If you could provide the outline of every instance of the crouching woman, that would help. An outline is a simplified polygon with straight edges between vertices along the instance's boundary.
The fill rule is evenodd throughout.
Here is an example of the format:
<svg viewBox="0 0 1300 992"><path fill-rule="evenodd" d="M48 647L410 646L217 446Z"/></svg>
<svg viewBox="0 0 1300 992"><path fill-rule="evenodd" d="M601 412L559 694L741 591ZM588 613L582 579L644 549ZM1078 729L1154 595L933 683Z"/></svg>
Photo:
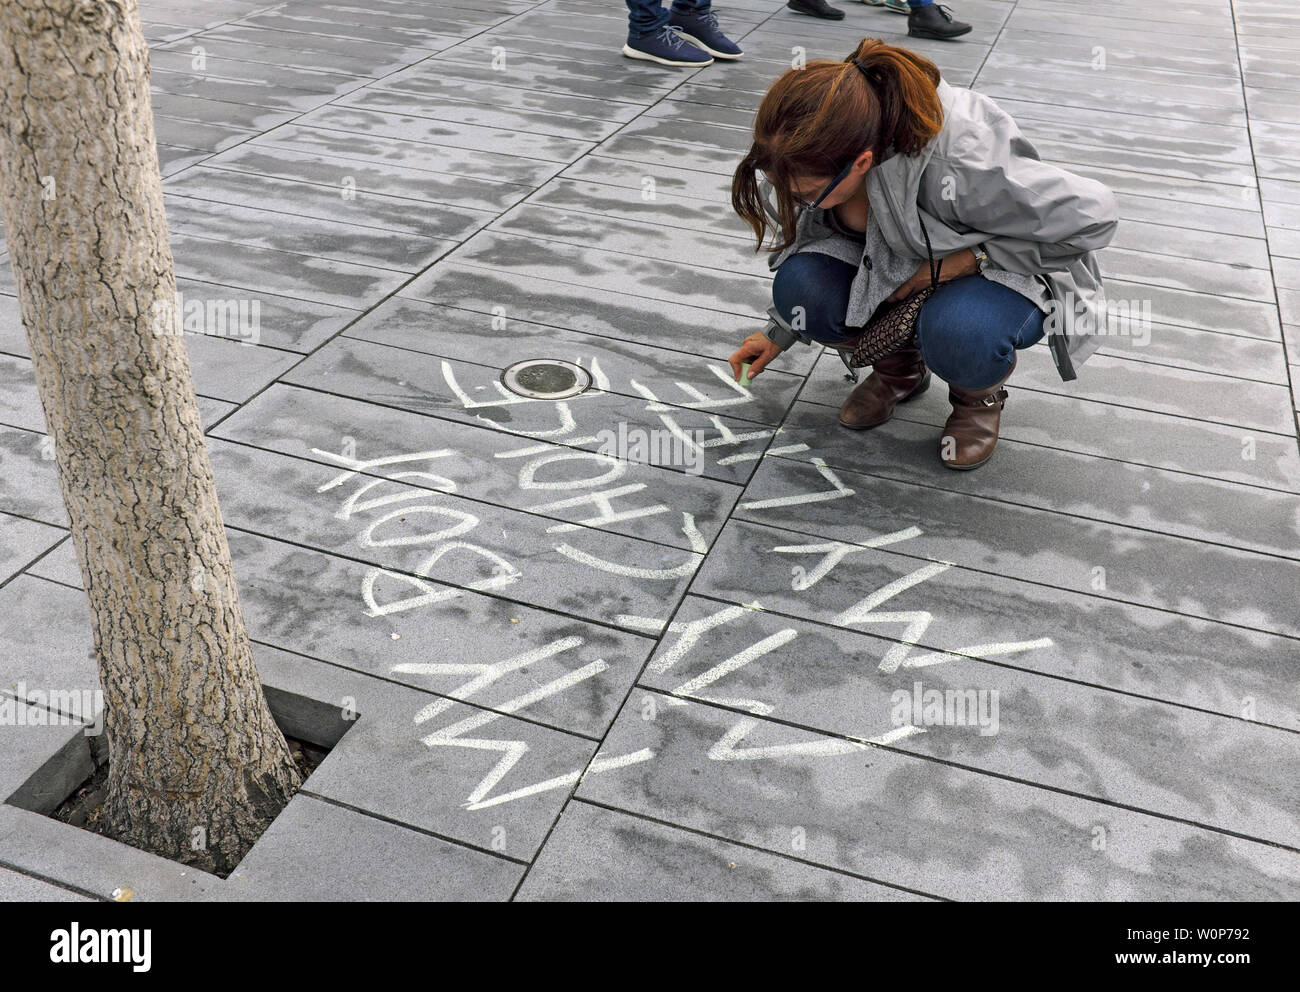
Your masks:
<svg viewBox="0 0 1300 992"><path fill-rule="evenodd" d="M846 62L819 61L785 72L770 88L757 111L753 144L733 177L732 206L754 231L775 275L768 328L747 338L730 358L737 379L747 362L753 378L795 341L819 342L851 355L871 321L939 280L914 317L915 336L899 350L875 361L871 374L852 391L840 411L840 424L853 429L873 428L891 418L896 406L928 388L932 371L948 383L952 408L938 448L943 465L956 469L975 469L992 455L1016 353L1046 336L1058 371L1066 381L1097 347L1107 319L1101 276L1093 254L1109 242L1117 225L1117 200L1106 186L1043 162L1011 118L985 95L944 82L935 64L915 53L866 38Z"/></svg>

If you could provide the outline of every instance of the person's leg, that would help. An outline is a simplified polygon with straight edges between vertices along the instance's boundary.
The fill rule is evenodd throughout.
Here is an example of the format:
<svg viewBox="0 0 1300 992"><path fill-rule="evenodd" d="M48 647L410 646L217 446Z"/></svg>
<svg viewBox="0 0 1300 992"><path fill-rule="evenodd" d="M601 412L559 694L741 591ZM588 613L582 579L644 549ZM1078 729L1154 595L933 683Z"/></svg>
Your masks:
<svg viewBox="0 0 1300 992"><path fill-rule="evenodd" d="M698 67L713 64L713 55L683 39L679 34L668 28L672 13L661 0L626 0L629 13L628 39L621 52L627 57L669 66ZM733 58L737 55L724 55Z"/></svg>
<svg viewBox="0 0 1300 992"><path fill-rule="evenodd" d="M1031 301L1008 287L974 274L942 285L924 304L918 319L917 344L927 364L950 384L949 398L954 410L946 422L940 444L940 460L952 469L973 469L990 459L998 438L1000 414L1008 395L1004 385L1016 366L1016 351L1038 342L1044 334L1044 313Z"/></svg>
<svg viewBox="0 0 1300 992"><path fill-rule="evenodd" d="M839 20L844 18L844 12L838 8L832 6L824 0L787 0L787 7L794 12L824 19Z"/></svg>
<svg viewBox="0 0 1300 992"><path fill-rule="evenodd" d="M908 0L910 8L908 15L908 36L942 40L948 40L967 34L972 30L970 25L954 19L946 6L934 3L933 0Z"/></svg>
<svg viewBox="0 0 1300 992"><path fill-rule="evenodd" d="M669 12L662 0L625 0L629 13L629 38L642 38L659 32L669 21Z"/></svg>
<svg viewBox="0 0 1300 992"><path fill-rule="evenodd" d="M715 58L734 60L742 58L743 50L721 31L716 17L711 10L711 0L673 0L668 23L679 30L684 40L696 46Z"/></svg>
<svg viewBox="0 0 1300 992"><path fill-rule="evenodd" d="M978 275L970 275L942 284L922 307L917 323L917 344L930 368L951 385L968 390L980 390L1001 381L1011 370L1016 349L1032 346L1044 335L1044 313L1032 301L1006 286Z"/></svg>
<svg viewBox="0 0 1300 992"><path fill-rule="evenodd" d="M820 342L833 344L851 339L860 333L860 329L848 329L845 325L852 283L856 275L856 267L835 257L817 252L801 251L789 257L777 270L773 283L773 302L779 313L792 327Z"/></svg>
<svg viewBox="0 0 1300 992"><path fill-rule="evenodd" d="M844 326L857 266L818 252L799 252L787 259L778 269L773 286L774 306L789 325L815 339L834 348L861 336L862 328ZM868 429L889 420L897 404L924 393L931 379L916 348L906 348L875 362L869 376L853 390L840 409L840 424L851 429Z"/></svg>

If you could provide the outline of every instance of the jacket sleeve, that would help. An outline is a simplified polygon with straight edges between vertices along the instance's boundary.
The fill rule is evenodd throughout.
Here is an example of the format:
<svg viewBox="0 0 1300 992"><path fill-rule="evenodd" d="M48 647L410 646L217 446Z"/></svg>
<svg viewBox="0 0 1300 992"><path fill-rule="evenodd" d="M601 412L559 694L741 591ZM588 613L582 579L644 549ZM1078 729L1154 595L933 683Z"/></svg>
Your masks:
<svg viewBox="0 0 1300 992"><path fill-rule="evenodd" d="M1008 114L986 103L986 126L966 129L945 157L936 156L926 168L925 185L937 215L990 236L982 244L992 263L1003 269L1030 274L1068 268L1077 258L1108 245L1118 225L1118 205L1114 194L1103 184L1042 161L1035 149Z"/></svg>

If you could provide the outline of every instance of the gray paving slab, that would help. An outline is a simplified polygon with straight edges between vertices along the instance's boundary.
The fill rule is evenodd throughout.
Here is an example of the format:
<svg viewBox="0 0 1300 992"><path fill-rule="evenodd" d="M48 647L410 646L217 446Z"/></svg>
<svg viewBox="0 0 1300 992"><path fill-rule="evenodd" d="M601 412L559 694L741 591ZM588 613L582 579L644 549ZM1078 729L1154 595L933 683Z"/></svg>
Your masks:
<svg viewBox="0 0 1300 992"><path fill-rule="evenodd" d="M1116 196L1120 206L1121 216L1125 222L1142 221L1183 229L1192 224L1202 224L1219 234L1235 237L1263 239L1265 232L1262 218L1255 208L1221 207L1197 203L1194 214L1186 207L1173 200L1152 196L1117 191Z"/></svg>
<svg viewBox="0 0 1300 992"><path fill-rule="evenodd" d="M694 550L697 542L685 529L684 513L705 542L714 537L739 494L733 485L635 461L622 462L616 478L604 478L616 471L614 458L546 440L535 442L520 436L389 408L279 384L218 427L217 436L317 462L333 472L328 482L351 470L364 474L343 481L358 488L388 477L416 488L451 490L473 500L530 512L537 529L559 536L583 526L651 539L667 547Z"/></svg>
<svg viewBox="0 0 1300 992"><path fill-rule="evenodd" d="M1221 263L1185 258L1175 264L1169 256L1108 246L1099 253L1099 264L1104 265L1107 271L1123 271L1128 278L1146 283L1222 296L1273 302L1272 285L1267 268L1253 268L1239 264L1228 266Z"/></svg>
<svg viewBox="0 0 1300 992"><path fill-rule="evenodd" d="M276 64L294 65L299 60L309 60L308 69L319 66L364 75L382 76L431 55L437 49L387 42L368 42L355 37L336 37L270 28L235 22L208 29L194 38L174 45L182 48L187 44L204 44L209 51L220 52L227 44L247 58L264 57L260 49L264 47L297 53L295 59L287 61L276 60Z"/></svg>
<svg viewBox="0 0 1300 992"><path fill-rule="evenodd" d="M246 145L258 150L285 149L302 153L399 166L510 185L538 186L561 168L562 163L500 153L469 152L452 143L438 144L380 134L293 125L275 129Z"/></svg>
<svg viewBox="0 0 1300 992"><path fill-rule="evenodd" d="M6 354L0 354L0 373L4 378L7 388L0 396L0 423L32 431L43 432L45 427L44 416L31 368L31 362L25 357L16 357ZM26 355L25 336L19 339Z"/></svg>
<svg viewBox="0 0 1300 992"><path fill-rule="evenodd" d="M76 694L78 706L82 700L93 700L101 687L92 639L89 606L84 592L27 575L21 575L0 589L0 684L0 689L23 699L20 686L27 692L26 698L47 700L49 705L70 716L78 715L71 706L58 706L58 700L68 701L68 696L54 697L54 693ZM94 709L80 714L92 720L100 708L97 704Z"/></svg>
<svg viewBox="0 0 1300 992"><path fill-rule="evenodd" d="M104 900L113 900L120 890L131 890L130 901L190 901L214 898L223 883L214 875L188 868L178 863L34 812L0 803L0 846L6 862L17 870L53 879Z"/></svg>
<svg viewBox="0 0 1300 992"><path fill-rule="evenodd" d="M94 765L85 731L88 727L72 718L52 713L43 706L25 703L16 699L12 690L7 686L0 686L0 706L5 714L5 720L0 723L0 754L5 755L0 767L0 811L18 807L46 817L92 774ZM20 868L24 866L6 851L5 863Z"/></svg>
<svg viewBox="0 0 1300 992"><path fill-rule="evenodd" d="M856 902L913 901L924 897L764 852L584 802L570 802L520 889L517 901L682 901L773 902L851 901Z"/></svg>
<svg viewBox="0 0 1300 992"><path fill-rule="evenodd" d="M233 251L228 242L173 232L171 238L177 274L196 280L286 295L303 295L312 301L338 307L361 309L374 304L397 289L409 278L408 274L391 269L321 258L295 252L260 248L244 245Z"/></svg>
<svg viewBox="0 0 1300 992"><path fill-rule="evenodd" d="M193 60L195 47L201 47L204 54L213 58L329 72L346 75L376 78L383 75L385 69L396 71L407 64L407 58L393 56L376 46L371 46L363 52L358 52L356 42L337 45L337 51L322 50L320 45L303 44L304 36L237 28L228 25L204 31L182 41L156 46L151 50L151 60L178 54L188 55Z"/></svg>
<svg viewBox="0 0 1300 992"><path fill-rule="evenodd" d="M840 738L830 738L731 710L647 692L636 694L607 739L607 747L620 753L653 752L653 758L583 779L578 796L718 836L937 896L958 899L1287 899L1300 882L1300 863L1293 852L1124 809L976 773ZM654 703L655 719L642 719L639 708Z"/></svg>
<svg viewBox="0 0 1300 992"><path fill-rule="evenodd" d="M872 536L830 529L827 535L732 521L718 546L735 549L748 540L760 565L779 555L782 566L763 569L761 581L748 584L707 564L692 591L741 606L756 601L770 610L835 624L870 591L881 590L905 609L891 611L927 621L924 631L909 633L902 620L879 621L900 626L871 627L872 634L921 640L928 650L1000 659L993 651L1000 645L1038 643L1000 664L1238 717L1258 703L1268 715L1261 721L1290 731L1296 728L1295 700L1286 687L1293 674L1294 642L1285 637L1266 637L1248 628L1219 624L1102 595L1106 590L1073 591L1044 583L1026 583L988 569L989 557L976 561L955 553L950 560L938 559L930 549L943 546L932 536L941 533L924 518L901 532L909 535L878 552L866 547ZM858 582L839 592L837 579L812 598L797 596L792 584L830 571L836 561L825 557L851 555ZM992 640L1015 628L1015 640ZM1010 537L1000 536L999 547L1010 543Z"/></svg>
<svg viewBox="0 0 1300 992"><path fill-rule="evenodd" d="M166 183L166 191L207 203L234 204L323 221L345 222L360 227L430 238L463 239L494 218L496 213L444 204L421 203L419 209L405 196L391 196L336 183L333 188L315 183L233 171L225 164L221 169L204 166L178 174Z"/></svg>
<svg viewBox="0 0 1300 992"><path fill-rule="evenodd" d="M206 151L212 153L236 145L254 136L259 132L243 128L156 116L155 127L158 141L172 147Z"/></svg>
<svg viewBox="0 0 1300 992"><path fill-rule="evenodd" d="M63 528L69 526L52 457L52 450L42 432L0 426L0 498L6 510L19 517Z"/></svg>
<svg viewBox="0 0 1300 992"><path fill-rule="evenodd" d="M350 20L339 14L334 20L322 17L321 12L314 8L298 13L274 10L242 18L237 24L316 36L322 35L337 38L356 39L425 50L439 51L453 44L458 40L455 32L438 32L415 26L399 28L387 23L376 23L368 16L367 23L359 22L354 15Z"/></svg>
<svg viewBox="0 0 1300 992"><path fill-rule="evenodd" d="M159 144L157 148L160 175L165 178L199 163L211 154L209 151Z"/></svg>
<svg viewBox="0 0 1300 992"><path fill-rule="evenodd" d="M352 902L503 901L509 897L525 866L301 794L294 797L222 886L219 899L235 901Z"/></svg>
<svg viewBox="0 0 1300 992"><path fill-rule="evenodd" d="M308 111L326 101L337 91L333 88L323 91L270 86L262 82L219 77L156 68L151 71L151 88L155 92L244 105L249 107L299 113Z"/></svg>
<svg viewBox="0 0 1300 992"><path fill-rule="evenodd" d="M4 583L44 552L53 547L63 537L63 532L47 524L6 513L0 512L0 584Z"/></svg>
<svg viewBox="0 0 1300 992"><path fill-rule="evenodd" d="M370 88L370 92L399 94L409 101L423 99L426 110L455 112L453 105L458 104L469 110L488 113L494 108L521 111L541 111L550 116L573 116L585 121L625 122L637 116L643 109L643 104L622 101L617 93L604 100L565 93L554 93L512 85L508 78L491 83L464 77L478 74L473 68L440 60L410 67L387 76Z"/></svg>
<svg viewBox="0 0 1300 992"><path fill-rule="evenodd" d="M657 196L662 193L711 201L716 213L725 214L728 209L730 178L718 174L661 166L650 167L605 156L598 150L581 159L562 173L563 177L583 180L597 184L634 190L638 198L650 193L651 189L645 181L647 177L654 178L653 192ZM548 185L546 192L553 192L555 185ZM610 190L609 195L619 195Z"/></svg>
<svg viewBox="0 0 1300 992"><path fill-rule="evenodd" d="M1228 376L1167 367L1104 356L1094 356L1089 363L1094 374L1085 379L1063 384L1045 347L1022 351L1015 375L1018 385L1117 403L1142 409L1229 424L1252 430L1290 434L1294 428L1286 414L1287 400L1283 386L1249 381ZM1213 411L1205 410L1203 404L1205 395L1214 395L1219 402Z"/></svg>
<svg viewBox="0 0 1300 992"><path fill-rule="evenodd" d="M266 538L231 530L229 540L239 576L242 604L252 637L267 644L492 710L517 713L535 723L594 739L606 731L652 647L651 639L470 591L445 600L379 616L367 614L363 595L372 570L362 564Z"/></svg>
<svg viewBox="0 0 1300 992"><path fill-rule="evenodd" d="M724 190L719 187L706 203L692 197L667 192L662 176L652 172L653 186L645 182L647 177L642 169L634 184L617 188L604 179L594 182L563 178L554 179L528 199L531 206L552 208L599 217L604 222L614 219L653 225L657 228L674 228L725 236L740 240L741 244L728 246L728 257L743 265L745 253L755 256L753 234L743 222L723 209Z"/></svg>
<svg viewBox="0 0 1300 992"><path fill-rule="evenodd" d="M1201 421L1060 394L1027 389L1015 389L1015 410L1000 423L1000 437L1052 448L1098 456L1105 459L1295 492L1300 481L1300 463L1293 438L1285 435L1243 431L1240 427ZM800 395L801 400L839 409L848 391L839 357L824 354ZM929 391L894 414L900 420L942 427L952 410L943 388Z"/></svg>
<svg viewBox="0 0 1300 992"><path fill-rule="evenodd" d="M660 225L648 216L635 221L539 205L530 200L511 209L490 225L491 230L586 248L595 248L672 262L686 256L691 249L700 253L699 269L718 269L770 278L766 255L754 253L752 236L744 239L733 232L719 234L697 231L687 232L674 225ZM656 202L660 213L675 213L676 204Z"/></svg>
<svg viewBox="0 0 1300 992"><path fill-rule="evenodd" d="M1105 342L1097 352L1112 356L1279 384L1284 382L1285 351L1280 342L1263 341L1227 332L1217 332L1162 323L1152 320L1150 337L1117 335Z"/></svg>
<svg viewBox="0 0 1300 992"><path fill-rule="evenodd" d="M354 189L358 197L391 196L408 202L407 209L414 212L425 208L426 204L456 205L466 210L496 212L524 198L533 188L527 185L472 179L424 170L416 162L412 168L343 157L322 156L281 147L269 148L252 145L244 145L204 161L203 170L219 169L235 173L308 184L323 188L327 196L338 196L341 202L343 189ZM182 182L188 173L177 175L173 182ZM440 208L432 206L430 213L436 217Z"/></svg>
<svg viewBox="0 0 1300 992"><path fill-rule="evenodd" d="M292 0L157 0L143 12L155 55L155 107L182 293L199 300L256 299L262 307L257 347L196 335L188 343L246 616L268 693L291 731L337 739L345 708L363 714L246 864L241 889L13 807L0 807L0 867L102 897L133 878L144 898L508 898L526 871L520 898L1295 898L1298 797L1282 770L1294 763L1296 625L1296 325L1300 325L1300 208L1291 9L1197 1L1138 12L1072 0L967 1L959 11L977 30L957 44L906 39L904 18L850 3L840 24L792 15L779 0L734 0L720 14L748 52L741 63L683 72L624 59L622 7L588 0ZM847 387L832 353L794 348L754 390L734 387L724 361L769 305L771 276L730 207L730 180L762 94L798 51L840 59L864 33L906 44L934 59L949 82L993 94L1048 159L1112 187L1121 228L1101 257L1110 296L1152 303L1152 339L1108 339L1074 382L1062 384L1042 346L1022 353L996 459L974 476L944 471L932 450L947 410L941 385L874 432L849 435L833 422ZM87 609L15 305L13 275L0 263L0 512L24 537L11 575L0 553L0 694L23 679L94 680ZM1003 725L993 736L947 725L864 745L892 722L892 693L916 683L999 690ZM705 430L705 472L597 455L590 436L616 426ZM576 359L597 377L597 391L566 404L509 403L496 384L503 368L528 356ZM75 778L90 759L80 736L27 748ZM393 867L433 860L441 877Z"/></svg>
<svg viewBox="0 0 1300 992"><path fill-rule="evenodd" d="M1295 733L1232 716L1216 715L1019 670L1019 655L1052 647L1030 616L1007 632L1014 644L979 652L995 659L994 665L953 654L924 655L909 644L917 628L903 634L904 641L887 641L866 633L891 629L854 616L869 616L869 608L848 609L836 625L853 629L851 634L783 616L692 600L677 613L681 639L665 638L640 683L685 698L702 699L838 737L870 740L903 729L907 734L889 743L898 750L1076 795L1122 804L1296 848L1300 835L1295 816L1300 793L1278 782L1295 749ZM976 705L965 714L922 714L922 693L963 694ZM815 576L777 606L784 614L805 615L791 600L836 598L834 590L820 588L829 576ZM851 555L834 567L851 588L861 579ZM1051 732L1068 721L1071 730L1067 744ZM1204 770L1195 783L1188 783L1187 762ZM696 642L690 625L708 628L708 637ZM942 605L936 604L933 619L942 623Z"/></svg>
<svg viewBox="0 0 1300 992"><path fill-rule="evenodd" d="M501 372L490 365L465 363L344 337L335 340L283 378L285 382L507 432L526 441L532 438L556 439L573 449L600 453L598 457L572 455L571 463L586 468L585 477L621 484L626 471L612 457L742 485L775 434L776 428L695 407L689 385L657 393L635 379L603 389L604 381L568 400L554 401L519 397L500 384ZM549 489L557 496L580 487L575 479L556 478L550 472L531 475L524 488ZM719 376L710 390L715 400L747 399L740 387ZM577 359L603 381L606 373L590 354L569 354L565 360Z"/></svg>
<svg viewBox="0 0 1300 992"><path fill-rule="evenodd" d="M1215 231L1205 232L1167 224L1146 222L1136 217L1129 216L1121 207L1121 222L1111 244L1117 248L1228 264L1267 270L1268 247L1262 238L1236 236Z"/></svg>
<svg viewBox="0 0 1300 992"><path fill-rule="evenodd" d="M592 142L560 137L533 130L523 131L481 126L369 109L358 109L336 103L302 115L298 120L303 127L407 141L420 145L430 144L450 147L466 151L480 151L535 160L567 163L594 147Z"/></svg>
<svg viewBox="0 0 1300 992"><path fill-rule="evenodd" d="M1087 515L1066 516L1057 508L1024 506L1017 493L1001 492L980 506L979 515L959 511L969 495L936 486L922 475L932 466L939 472L936 430L897 422L887 425L892 451L862 449L852 468L804 464L795 470L793 458L766 459L755 474L736 514L780 526L792 526L790 504L799 506L796 530L830 539L860 532L859 518L886 534L919 525L931 544L926 557L939 561L953 561L989 572L1293 636L1300 630L1286 604L1293 591L1294 559L1257 554L1143 528L1096 521ZM893 466L908 461L909 483L896 488ZM1127 491L1138 515L1142 511L1140 481ZM828 470L841 482L838 487L826 476Z"/></svg>
<svg viewBox="0 0 1300 992"><path fill-rule="evenodd" d="M635 618L664 618L679 598L705 551L683 550L586 527L568 529L558 538L534 526L532 515L393 481L383 494L356 501L350 488L319 491L342 473L334 468L213 439L208 443L223 513L227 525L353 558L376 568L368 605L376 612L395 612L457 596L460 588L488 591L511 601L567 613L572 616L625 629L642 630ZM609 575L633 575L646 581L612 589Z"/></svg>
<svg viewBox="0 0 1300 992"><path fill-rule="evenodd" d="M292 112L213 99L175 94L159 90L152 93L151 100L155 114L171 118L258 131L264 131L292 119L296 114Z"/></svg>
<svg viewBox="0 0 1300 992"><path fill-rule="evenodd" d="M502 70L492 68L494 57L504 50L505 62L501 63L515 84L597 98L615 82L624 102L650 103L680 83L680 73L664 73L660 67L641 62L625 63L616 42L607 49L589 48L556 55L555 43L533 39L521 34L508 39L492 33L477 37L439 54L437 61L448 63L458 75L476 70L499 76ZM478 79L489 78L475 72L470 78Z"/></svg>
<svg viewBox="0 0 1300 992"><path fill-rule="evenodd" d="M762 389L736 389L726 359L735 348L720 336L698 337L687 350L675 351L496 315L398 298L383 303L347 329L345 336L452 359L504 369L520 361L568 355L567 360L581 359L583 367L598 368L609 380L608 390L645 399L650 395L665 403L770 424L779 423L803 380L797 376L773 368Z"/></svg>
<svg viewBox="0 0 1300 992"><path fill-rule="evenodd" d="M225 57L209 51L201 38L191 38L188 51L156 51L150 54L151 67L156 71L172 72L191 76L200 83L210 80L257 83L273 89L339 96L363 84L367 80L362 76L325 70L318 67L308 68L251 61L238 57ZM168 80L164 79L161 87L166 88Z"/></svg>
<svg viewBox="0 0 1300 992"><path fill-rule="evenodd" d="M411 273L422 271L455 245L453 240L382 228L382 219L369 225L349 224L290 212L235 205L230 203L194 202L183 196L168 196L165 201L169 230L173 234L228 242L232 244L287 252Z"/></svg>
<svg viewBox="0 0 1300 992"><path fill-rule="evenodd" d="M266 686L351 708L356 720L303 787L311 795L352 807L478 850L521 861L532 859L576 781L599 746L597 742L557 731L518 717L456 703L446 706L439 697L269 648L256 652Z"/></svg>
<svg viewBox="0 0 1300 992"><path fill-rule="evenodd" d="M76 590L84 588L79 567L71 541L66 539L24 570L24 575L47 579L53 583L58 583Z"/></svg>
<svg viewBox="0 0 1300 992"><path fill-rule="evenodd" d="M87 897L64 888L0 866L0 902L78 902L91 901Z"/></svg>
<svg viewBox="0 0 1300 992"><path fill-rule="evenodd" d="M556 283L545 278L463 264L458 253L402 288L397 295L535 323L551 325L684 352L699 351L702 334L721 341L724 335L752 333L753 319L746 314L734 314L664 299L663 295L636 297L631 307L627 295L617 290L573 283ZM816 353L811 349L794 349L782 358L782 368L803 371L812 366Z"/></svg>
<svg viewBox="0 0 1300 992"><path fill-rule="evenodd" d="M618 122L533 110L508 109L463 103L431 102L427 94L414 95L390 89L369 88L335 100L333 104L356 109L403 115L404 117L445 121L454 124L503 129L519 134L534 134L598 143L618 128ZM519 150L532 150L527 142Z"/></svg>
<svg viewBox="0 0 1300 992"><path fill-rule="evenodd" d="M465 242L455 255L459 262L560 283L621 292L626 296L660 300L719 312L763 318L771 302L770 277L705 269L679 261L671 262L594 248L583 248L535 238L484 231Z"/></svg>

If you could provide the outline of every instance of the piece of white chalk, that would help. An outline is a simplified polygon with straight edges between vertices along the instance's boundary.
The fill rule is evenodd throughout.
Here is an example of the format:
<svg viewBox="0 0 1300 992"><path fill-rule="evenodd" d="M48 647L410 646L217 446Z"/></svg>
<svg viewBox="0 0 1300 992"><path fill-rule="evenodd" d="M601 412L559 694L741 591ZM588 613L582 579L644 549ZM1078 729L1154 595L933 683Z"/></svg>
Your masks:
<svg viewBox="0 0 1300 992"><path fill-rule="evenodd" d="M748 387L751 383L748 373L752 363L743 363L741 375L738 381L740 386Z"/></svg>

